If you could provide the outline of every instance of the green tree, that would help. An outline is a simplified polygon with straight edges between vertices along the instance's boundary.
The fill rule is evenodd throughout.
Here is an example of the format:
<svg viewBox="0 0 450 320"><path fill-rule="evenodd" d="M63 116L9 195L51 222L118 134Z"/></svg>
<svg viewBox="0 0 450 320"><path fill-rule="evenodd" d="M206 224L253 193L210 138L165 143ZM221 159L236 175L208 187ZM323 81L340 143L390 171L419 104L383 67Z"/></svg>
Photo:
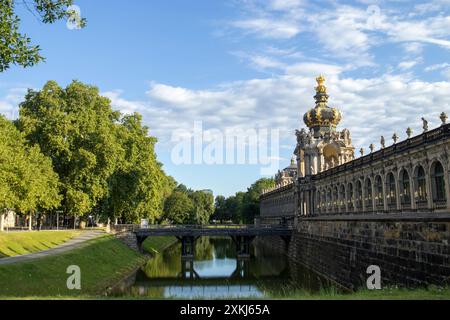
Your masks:
<svg viewBox="0 0 450 320"><path fill-rule="evenodd" d="M201 191L195 191L190 193L190 197L193 203L193 209L192 209L190 222L198 224L205 224L209 222L210 218L214 212L214 197L211 192Z"/></svg>
<svg viewBox="0 0 450 320"><path fill-rule="evenodd" d="M67 10L73 4L73 0L32 0L28 1L0 0L0 73L9 68L11 64L14 64L26 67L32 66L45 59L40 54L40 47L37 45L32 45L31 40L25 34L21 34L19 30L20 24L20 18L15 14L16 4L23 4L31 13L44 23L51 24L59 20L66 19L72 22L76 22L80 28L86 26L86 20L77 16L73 10Z"/></svg>
<svg viewBox="0 0 450 320"><path fill-rule="evenodd" d="M75 81L63 90L56 82L50 81L39 91L29 90L24 101L20 106L20 114L18 126L30 143L38 145L44 154L52 159L54 169L60 178L61 193L63 197L62 207L66 214L77 216L81 216L91 211L94 206L104 197L108 195L108 180L115 171L123 150L117 139L116 131L120 118L120 113L112 110L108 99L100 96L97 88Z"/></svg>
<svg viewBox="0 0 450 320"><path fill-rule="evenodd" d="M190 222L194 208L194 205L188 194L180 191L174 191L167 199L165 202L165 206L164 210L166 219L175 224L182 224Z"/></svg>
<svg viewBox="0 0 450 320"><path fill-rule="evenodd" d="M213 217L216 220L220 220L221 222L225 219L226 211L226 199L224 196L220 195L218 195L215 199L215 207Z"/></svg>
<svg viewBox="0 0 450 320"><path fill-rule="evenodd" d="M0 116L0 152L0 214L3 214L5 209L14 209L20 213L32 215L37 211L48 210L52 209L58 206L61 200L58 190L58 177L53 170L51 160L42 154L38 146L28 146L23 136L11 122Z"/></svg>
<svg viewBox="0 0 450 320"><path fill-rule="evenodd" d="M276 184L272 178L263 178L258 180L249 187L243 198L242 219L244 223L253 223L255 217L259 215L259 207L260 209L259 199L262 193L262 190L273 187Z"/></svg>
<svg viewBox="0 0 450 320"><path fill-rule="evenodd" d="M136 114L124 116L117 131L118 137L123 153L118 162L117 168L108 181L109 191L109 196L103 201L104 211L116 218L121 218L128 222L139 222L141 218L147 218L153 223L159 219L163 211L164 201L170 194L175 187L176 183L173 178L166 176L162 170L161 165L156 159L156 155L154 151L154 146L156 139L148 135L148 128L142 125L142 115Z"/></svg>

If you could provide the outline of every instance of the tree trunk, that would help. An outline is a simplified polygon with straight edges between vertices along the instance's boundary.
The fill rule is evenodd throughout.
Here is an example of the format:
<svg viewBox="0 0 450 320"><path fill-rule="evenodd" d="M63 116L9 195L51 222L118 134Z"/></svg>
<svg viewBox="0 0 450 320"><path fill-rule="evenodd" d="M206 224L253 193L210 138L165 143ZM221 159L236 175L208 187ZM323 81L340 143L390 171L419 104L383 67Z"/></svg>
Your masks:
<svg viewBox="0 0 450 320"><path fill-rule="evenodd" d="M30 212L29 217L28 230L31 231L32 231L32 215Z"/></svg>

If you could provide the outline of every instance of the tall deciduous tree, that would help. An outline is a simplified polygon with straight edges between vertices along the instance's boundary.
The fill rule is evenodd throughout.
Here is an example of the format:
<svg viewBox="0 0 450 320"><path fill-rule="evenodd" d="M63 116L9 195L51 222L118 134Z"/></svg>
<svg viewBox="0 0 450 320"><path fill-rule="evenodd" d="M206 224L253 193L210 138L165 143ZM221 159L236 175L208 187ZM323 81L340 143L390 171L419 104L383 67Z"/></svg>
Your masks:
<svg viewBox="0 0 450 320"><path fill-rule="evenodd" d="M108 180L115 171L118 160L123 150L117 139L116 132L121 113L112 111L109 99L100 96L97 88L75 81L63 90L56 82L50 81L39 91L29 90L24 101L20 106L20 115L18 126L32 144L38 144L45 155L49 156L52 160L54 169L60 177L61 191L63 198L62 206L66 214L80 216L90 212L100 199L106 196L108 192Z"/></svg>
<svg viewBox="0 0 450 320"><path fill-rule="evenodd" d="M165 206L164 210L165 214L165 218L171 222L171 223L180 224L188 223L190 221L191 217L194 207L194 205L188 194L180 191L175 190L167 199L165 202Z"/></svg>
<svg viewBox="0 0 450 320"><path fill-rule="evenodd" d="M114 173L110 178L108 182L109 188L109 196L105 199L104 204L107 212L112 214L116 218L121 218L129 222L138 222L142 218L147 218L153 223L159 219L163 211L164 201L170 194L176 185L174 179L165 175L160 164L157 160L154 150L154 146L156 139L148 135L148 128L142 125L142 115L136 114L124 116L117 131L118 140L123 151L122 155L119 159L117 167Z"/></svg>
<svg viewBox="0 0 450 320"><path fill-rule="evenodd" d="M253 223L255 217L259 215L259 211L260 207L259 199L262 193L263 189L271 188L275 184L273 178L263 178L258 180L249 187L246 193L243 198L243 206L242 210L243 210L242 218L244 223Z"/></svg>
<svg viewBox="0 0 450 320"><path fill-rule="evenodd" d="M10 121L0 116L0 152L0 214L3 214L5 209L12 209L24 214L32 214L37 211L53 209L59 205L61 198L58 192L58 177L53 170L51 159L42 154L38 146L28 146L23 136Z"/></svg>

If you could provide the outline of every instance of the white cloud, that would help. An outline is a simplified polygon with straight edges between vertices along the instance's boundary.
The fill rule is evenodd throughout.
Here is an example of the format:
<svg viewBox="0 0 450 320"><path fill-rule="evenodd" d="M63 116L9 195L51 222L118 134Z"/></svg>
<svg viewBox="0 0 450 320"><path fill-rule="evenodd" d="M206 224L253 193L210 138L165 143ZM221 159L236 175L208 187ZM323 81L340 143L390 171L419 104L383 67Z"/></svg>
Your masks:
<svg viewBox="0 0 450 320"><path fill-rule="evenodd" d="M297 35L300 31L299 27L296 25L285 21L260 18L258 19L252 19L236 21L232 22L231 25L237 28L245 30L247 33L251 33L266 38L281 38L288 39L293 37Z"/></svg>
<svg viewBox="0 0 450 320"><path fill-rule="evenodd" d="M194 121L202 121L205 129L218 129L224 131L228 128L244 129L253 128L281 129L283 150L288 144L293 148L295 143L294 130L304 126L302 119L304 113L315 105L313 100L315 79L311 76L285 74L274 78L266 79L257 79L227 83L213 88L202 90L193 90L153 82L147 95L149 100L138 102L129 102L136 105L133 109L138 111L144 115L144 120L154 134L167 147L173 131L180 128L192 130ZM420 133L422 115L430 121L430 127L438 126L440 122L438 116L443 111L449 112L450 97L447 93L450 89L450 82L429 82L416 80L406 75L386 75L374 78L356 78L346 77L338 73L327 78L327 85L330 96L330 106L336 106L343 111L343 119L340 128L348 127L351 131L354 143L357 148L363 147L367 149L370 143L378 143L382 134L389 139L395 131L404 140L406 127L411 126L416 134ZM113 106L131 108L120 96L112 95Z"/></svg>
<svg viewBox="0 0 450 320"><path fill-rule="evenodd" d="M450 63L443 63L439 64L434 64L427 67L424 70L428 72L433 71L445 69L449 67L450 67Z"/></svg>
<svg viewBox="0 0 450 320"><path fill-rule="evenodd" d="M416 42L412 42L410 43L406 43L402 46L404 47L406 53L414 54L418 54L422 53L423 49L423 44Z"/></svg>
<svg viewBox="0 0 450 320"><path fill-rule="evenodd" d="M407 70L412 68L418 64L420 62L411 60L412 61L401 61L403 62L399 63L398 68L402 70Z"/></svg>

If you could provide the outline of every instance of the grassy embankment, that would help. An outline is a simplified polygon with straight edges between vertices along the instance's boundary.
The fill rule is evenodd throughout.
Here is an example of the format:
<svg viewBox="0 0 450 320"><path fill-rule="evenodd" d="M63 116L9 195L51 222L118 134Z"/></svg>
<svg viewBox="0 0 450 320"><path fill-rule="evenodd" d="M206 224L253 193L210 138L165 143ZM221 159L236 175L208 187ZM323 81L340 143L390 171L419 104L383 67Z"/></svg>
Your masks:
<svg viewBox="0 0 450 320"><path fill-rule="evenodd" d="M81 231L71 230L69 231L58 231L20 232L0 233L0 258L4 257L8 257L26 254L33 253L52 248L69 240L79 235Z"/></svg>
<svg viewBox="0 0 450 320"><path fill-rule="evenodd" d="M145 262L146 258L140 254L130 249L121 242L110 235L105 236L89 241L85 246L57 255L26 262L0 266L0 298L29 298L33 299L46 298L54 299L63 298L93 298L102 296L106 288L116 283ZM68 290L66 284L67 279L70 275L66 273L67 267L71 265L78 265L81 270L81 290ZM174 242L174 238L150 238L144 242L146 250L153 252L160 251Z"/></svg>
<svg viewBox="0 0 450 320"><path fill-rule="evenodd" d="M176 238L174 237L149 237L143 242L142 246L145 251L151 254L158 253L162 252L163 250L177 242Z"/></svg>
<svg viewBox="0 0 450 320"><path fill-rule="evenodd" d="M342 293L332 289L328 290L324 290L318 293L311 293L304 291L295 290L292 292L286 291L286 294L281 294L273 295L269 298L276 299L301 300L450 300L450 287L440 288L436 286L430 286L427 288L417 288L413 289L399 288L386 288L379 290L374 290L362 289L355 292L346 293Z"/></svg>

